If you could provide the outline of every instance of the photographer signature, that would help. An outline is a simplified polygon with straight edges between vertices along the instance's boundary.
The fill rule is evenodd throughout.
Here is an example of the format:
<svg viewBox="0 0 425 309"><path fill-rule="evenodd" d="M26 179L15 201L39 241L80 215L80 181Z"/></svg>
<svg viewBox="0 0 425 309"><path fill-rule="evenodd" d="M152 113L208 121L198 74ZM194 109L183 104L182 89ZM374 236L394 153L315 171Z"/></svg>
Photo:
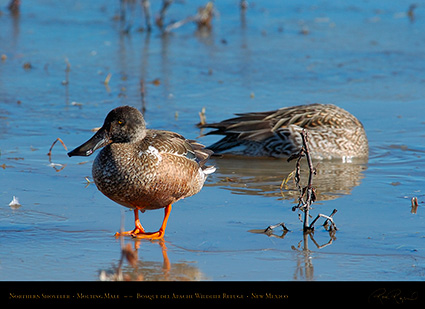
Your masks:
<svg viewBox="0 0 425 309"><path fill-rule="evenodd" d="M374 302L378 301L379 303L383 304L386 302L393 302L397 304L402 304L410 301L414 301L418 300L418 293L416 292L412 292L409 294L404 294L403 296L403 292L399 289L394 289L388 290L384 288L380 288L371 293L369 297L369 302Z"/></svg>

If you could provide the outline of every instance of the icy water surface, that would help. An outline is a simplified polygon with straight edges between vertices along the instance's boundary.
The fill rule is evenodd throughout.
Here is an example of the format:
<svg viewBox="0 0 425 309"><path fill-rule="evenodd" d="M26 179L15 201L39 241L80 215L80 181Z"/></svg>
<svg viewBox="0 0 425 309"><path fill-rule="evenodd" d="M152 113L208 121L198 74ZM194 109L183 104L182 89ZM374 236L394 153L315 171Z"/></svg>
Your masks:
<svg viewBox="0 0 425 309"><path fill-rule="evenodd" d="M93 156L68 158L60 142L53 147L51 159L46 155L54 141L59 137L70 150L86 141L102 123L107 112L117 106L127 104L144 110L148 127L175 131L206 144L217 140L214 136L203 137L196 125L200 120L198 115L204 107L207 121L219 121L239 112L258 111L315 102L336 104L357 116L365 126L370 144L370 156L368 162L316 162L318 170L314 183L319 195L311 214L338 212L334 216L338 231L332 236L318 222L314 235L304 238L297 212L292 211L297 195L292 183L283 193L278 187L295 165L282 160L234 158L215 158L211 161L217 168L200 193L174 205L163 242L123 240L138 250L137 268L124 263L123 274L137 280L276 281L309 280L318 281L423 281L425 276L424 141L425 53L425 6L419 5L408 15L410 1L253 1L242 15L237 1L217 1L211 31L197 30L195 23L188 23L163 36L156 25L147 33L139 3L126 14L127 22L119 22L119 1L22 1L20 15L13 17L7 9L8 0L0 2L0 179L0 281L33 280L94 281L100 279L99 273L112 273L119 262L122 242L112 237L124 221L125 230L133 229L133 213L104 197L90 181ZM165 25L196 13L202 1L174 2L165 14ZM157 230L162 220L163 210L145 212L140 219L147 230ZM254 232L283 221L290 231L285 234L279 229L271 236ZM160 2L151 1L152 15L159 13ZM415 214L411 210L412 197L417 197L419 205ZM19 199L20 207L9 207L14 195Z"/></svg>

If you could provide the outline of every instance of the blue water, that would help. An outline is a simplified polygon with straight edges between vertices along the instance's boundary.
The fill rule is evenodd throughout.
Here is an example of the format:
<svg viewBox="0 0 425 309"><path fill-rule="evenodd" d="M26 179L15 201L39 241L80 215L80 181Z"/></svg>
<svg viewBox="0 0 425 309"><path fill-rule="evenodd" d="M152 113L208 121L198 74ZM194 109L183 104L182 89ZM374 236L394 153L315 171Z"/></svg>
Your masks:
<svg viewBox="0 0 425 309"><path fill-rule="evenodd" d="M313 236L320 249L310 238L303 239L301 222L291 209L295 202L294 189L281 194L278 186L293 166L278 160L213 159L217 169L200 193L175 204L166 231L164 247L159 242L123 240L138 248L138 269L124 263L124 273L143 280L318 280L396 280L423 281L425 273L424 172L424 99L425 95L424 54L425 7L420 5L414 11L415 20L407 18L410 1L345 1L341 4L330 1L259 1L251 4L243 17L236 1L217 2L212 32L198 31L195 24L189 23L164 36L155 25L150 34L140 28L145 26L140 6L136 7L132 20L122 24L117 18L120 1L23 1L19 17L13 17L6 8L8 1L0 2L0 54L5 56L0 65L0 280L99 280L100 271L112 272L120 259L121 242L113 237L123 221L126 229L133 229L133 213L105 198L90 182L92 158L69 158L60 143L55 144L50 162L47 153L54 140L61 138L70 150L93 135L92 129L101 125L107 112L116 106L127 104L142 108L140 81L145 85L145 117L149 127L175 131L206 144L213 142L215 137L201 137L198 113L205 107L207 121L219 121L238 112L269 110L286 106L318 102L336 104L357 116L365 126L370 144L369 162L356 162L349 166L337 163L322 163L314 183L320 195L311 214L337 212L334 218L338 228L334 241L319 224ZM166 15L166 24L196 14L200 1L173 2ZM283 221L290 230L283 239L250 232ZM163 211L145 212L140 218L147 230L156 230L161 223ZM411 213L411 197L418 197L419 205L416 215ZM16 209L9 206L14 195L22 206ZM159 3L151 1L153 14L159 11ZM168 271L164 266L164 259L172 264ZM104 82L109 73L111 77L108 85ZM66 75L67 60L71 71ZM26 62L32 67L23 69Z"/></svg>

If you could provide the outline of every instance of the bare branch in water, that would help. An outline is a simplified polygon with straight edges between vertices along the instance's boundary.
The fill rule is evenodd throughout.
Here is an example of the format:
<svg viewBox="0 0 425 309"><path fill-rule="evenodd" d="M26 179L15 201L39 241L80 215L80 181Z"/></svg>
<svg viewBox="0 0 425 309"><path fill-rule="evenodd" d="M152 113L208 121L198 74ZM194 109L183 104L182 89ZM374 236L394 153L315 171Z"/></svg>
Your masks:
<svg viewBox="0 0 425 309"><path fill-rule="evenodd" d="M302 189L300 193L298 208L304 212L303 229L304 232L310 232L314 230L314 225L317 220L321 217L327 218L324 225L327 225L330 221L330 230L337 230L336 226L332 218L332 217L336 212L336 208L329 217L320 213L309 225L308 221L310 216L309 212L311 208L310 206L316 201L316 191L313 185L313 175L316 175L316 171L313 165L312 160L310 154L308 143L308 132L304 129L301 134L303 142L303 148L300 152L304 152L307 160L309 171L309 175L308 182L307 186ZM299 159L296 163L299 164ZM305 201L303 198L305 195Z"/></svg>
<svg viewBox="0 0 425 309"><path fill-rule="evenodd" d="M163 0L163 3L158 16L156 18L156 25L161 29L163 28L164 24L165 14L169 6L172 4L173 0Z"/></svg>
<svg viewBox="0 0 425 309"><path fill-rule="evenodd" d="M272 225L266 228L263 233L268 234L266 235L276 237L280 238L284 238L284 236L289 232L289 228L288 230L283 222L275 225ZM280 226L281 226L283 228L283 232L281 236L278 236L273 233L274 229Z"/></svg>
<svg viewBox="0 0 425 309"><path fill-rule="evenodd" d="M314 168L310 154L308 143L308 132L304 129L301 133L303 144L303 146L299 152L290 156L287 161L297 160L295 170L283 180L280 187L281 189L287 182L289 178L293 177L298 190L299 190L298 204L292 208L293 212L297 209L301 210L304 214L304 218L300 220L303 222L303 233L310 233L314 231L314 225L318 219L322 217L326 219L325 223L323 225L326 229L329 225L329 231L335 231L337 229L332 217L337 212L336 208L329 216L320 213L309 225L309 222L311 205L316 201L316 191L313 185L313 176L316 175L316 169ZM300 183L301 179L301 159L305 157L308 163L309 173L308 182L306 186L302 187ZM272 230L281 225L276 225L274 226L269 226L263 233L269 234Z"/></svg>
<svg viewBox="0 0 425 309"><path fill-rule="evenodd" d="M11 0L8 6L9 11L13 14L11 15L19 15L20 11L21 0Z"/></svg>
<svg viewBox="0 0 425 309"><path fill-rule="evenodd" d="M304 211L304 228L303 226L304 232L312 229L312 225L309 226L308 222L309 216L309 212L311 204L316 200L315 190L312 185L313 183L313 176L316 172L313 166L312 161L309 150L308 143L308 134L305 129L301 134L303 142L303 146L304 150L306 156L309 169L309 175L307 187L303 189L306 193L306 197Z"/></svg>
<svg viewBox="0 0 425 309"><path fill-rule="evenodd" d="M176 29L190 22L194 22L197 24L198 28L202 28L211 29L212 27L212 19L214 15L214 6L212 2L208 2L205 7L202 7L198 9L198 13L194 16L190 16L182 20L173 23L169 25L164 29L164 33L168 33L175 29Z"/></svg>
<svg viewBox="0 0 425 309"><path fill-rule="evenodd" d="M51 166L58 172L65 168L66 164L62 165L62 164L53 163L51 158L52 154L52 150L55 144L59 141L67 152L68 150L64 142L59 138L57 138L53 143L50 148L48 153L47 154L49 158L49 160L50 166ZM56 168L59 166L61 168Z"/></svg>
<svg viewBox="0 0 425 309"><path fill-rule="evenodd" d="M143 10L145 17L145 22L147 31L150 32L152 29L151 23L150 8L150 1L148 0L142 0L142 4Z"/></svg>
<svg viewBox="0 0 425 309"><path fill-rule="evenodd" d="M206 110L204 106L199 113L200 121L197 125L199 127L200 127L206 123Z"/></svg>
<svg viewBox="0 0 425 309"><path fill-rule="evenodd" d="M143 79L141 79L140 82L140 91L142 107L142 113L143 115L146 111L146 94L145 83Z"/></svg>
<svg viewBox="0 0 425 309"><path fill-rule="evenodd" d="M416 214L417 213L418 205L418 201L417 197L413 197L411 200L411 212L412 214Z"/></svg>

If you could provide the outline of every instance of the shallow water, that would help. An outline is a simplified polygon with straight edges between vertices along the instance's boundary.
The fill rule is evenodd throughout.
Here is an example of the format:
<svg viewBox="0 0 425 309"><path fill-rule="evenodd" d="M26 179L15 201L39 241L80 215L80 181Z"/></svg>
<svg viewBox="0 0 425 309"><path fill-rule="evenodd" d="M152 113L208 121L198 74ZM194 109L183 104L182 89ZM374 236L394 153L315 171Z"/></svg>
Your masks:
<svg viewBox="0 0 425 309"><path fill-rule="evenodd" d="M0 1L0 54L6 56L0 62L0 247L0 280L99 280L100 271L112 272L120 260L121 242L113 236L124 220L125 229L133 229L133 213L107 199L85 177L91 180L91 164L94 158L68 158L62 144L55 143L50 162L47 154L53 142L60 137L70 150L88 139L113 107L125 104L146 108L145 115L149 127L172 130L207 144L216 140L213 136L204 137L196 125L199 121L198 114L205 106L207 121L218 121L238 112L268 110L286 106L317 102L336 104L357 116L365 126L370 144L370 156L368 162L320 162L314 182L319 194L311 215L339 210L334 217L338 230L333 238L318 222L313 238L304 238L297 212L292 211L297 193L291 183L281 193L280 184L294 166L281 160L230 158L213 158L217 169L200 193L174 205L163 242L123 240L138 248L138 268L124 264L123 273L134 279L153 280L249 280L256 281L327 280L359 281L390 280L423 281L425 276L424 167L424 47L425 7L416 7L413 22L406 14L411 2L351 1L336 4L332 1L301 1L286 3L271 0L253 3L242 15L236 1L217 3L212 31L198 31L194 24L187 24L163 36L155 25L150 34L140 29L145 26L140 8L135 9L133 19L124 23L118 21L119 1L23 1L20 15L13 17L6 8L8 1ZM194 15L200 3L172 3L166 15L166 23ZM145 212L140 218L147 230L156 230L161 223L163 211ZM281 238L252 232L283 221L290 231ZM411 213L411 197L418 197L419 205L416 213ZM8 206L15 195L22 206L16 208ZM152 12L159 12L159 4L152 2ZM145 88L143 102L140 89L141 79ZM277 229L274 236L282 236L282 230Z"/></svg>

